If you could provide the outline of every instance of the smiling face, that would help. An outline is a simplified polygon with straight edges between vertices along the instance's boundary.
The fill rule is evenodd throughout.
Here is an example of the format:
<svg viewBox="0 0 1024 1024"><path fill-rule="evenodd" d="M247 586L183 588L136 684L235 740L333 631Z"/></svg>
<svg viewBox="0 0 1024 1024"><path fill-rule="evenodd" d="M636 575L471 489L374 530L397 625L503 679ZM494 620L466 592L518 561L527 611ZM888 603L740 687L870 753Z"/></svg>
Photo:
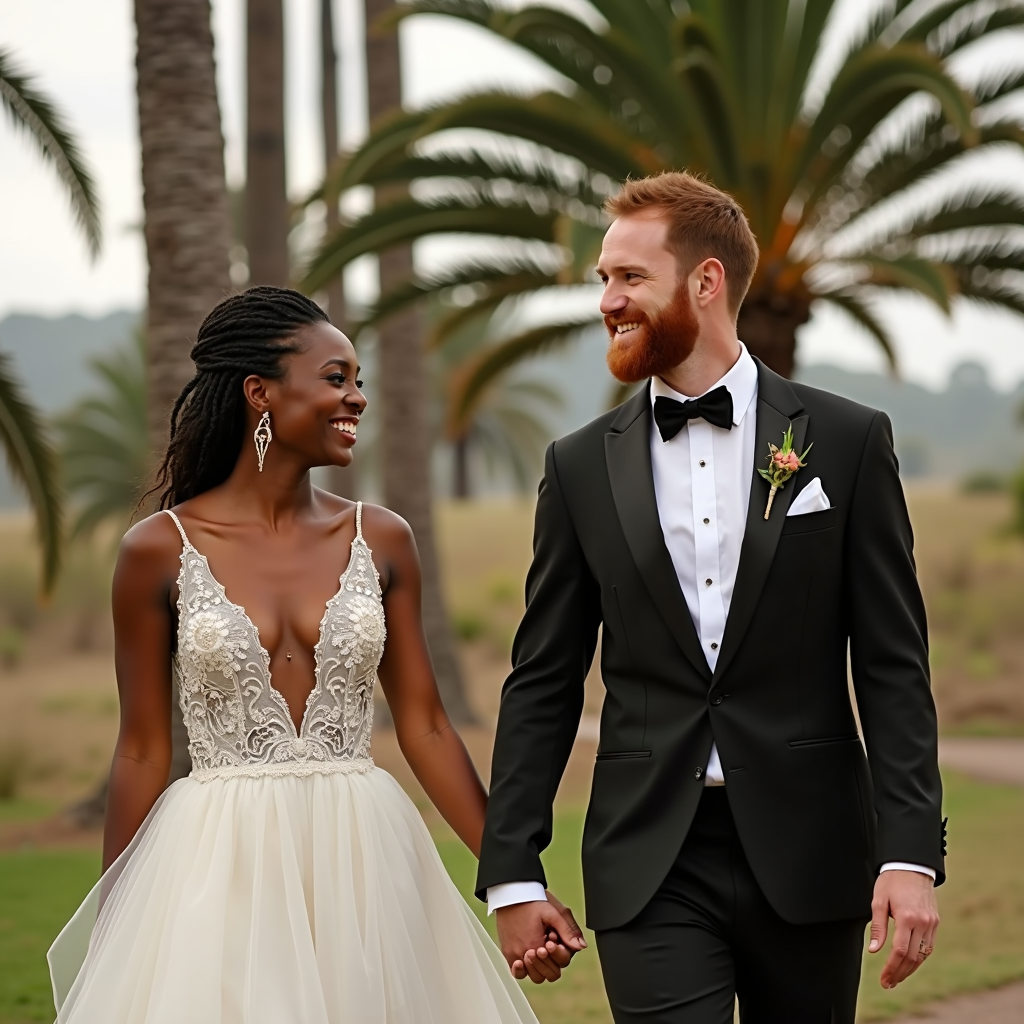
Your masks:
<svg viewBox="0 0 1024 1024"><path fill-rule="evenodd" d="M618 380L630 383L665 373L685 361L695 346L700 329L691 298L689 276L681 272L676 254L668 248L668 221L659 211L651 210L619 217L610 226L605 236L597 271L605 287L600 306L610 338L607 360L610 370Z"/></svg>
<svg viewBox="0 0 1024 1024"><path fill-rule="evenodd" d="M357 356L350 340L328 322L321 322L300 330L291 341L299 350L282 360L283 376L278 380L250 376L243 384L250 404L251 433L265 408L270 413L273 438L267 458L291 455L308 466L348 466L352 461L359 420L367 401L359 389Z"/></svg>

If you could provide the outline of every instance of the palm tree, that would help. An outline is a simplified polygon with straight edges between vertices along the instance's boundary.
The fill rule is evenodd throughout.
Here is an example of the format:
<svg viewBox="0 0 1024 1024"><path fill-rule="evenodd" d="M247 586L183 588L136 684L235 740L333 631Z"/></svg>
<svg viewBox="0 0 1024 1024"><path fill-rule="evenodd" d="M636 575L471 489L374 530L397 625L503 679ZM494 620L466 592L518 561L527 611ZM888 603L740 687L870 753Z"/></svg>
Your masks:
<svg viewBox="0 0 1024 1024"><path fill-rule="evenodd" d="M80 402L56 422L62 437L62 459L66 488L78 507L71 537L89 537L101 523L112 521L125 528L146 477L148 459L145 341L140 332L131 344L108 356L94 359L90 365L100 381L100 389Z"/></svg>
<svg viewBox="0 0 1024 1024"><path fill-rule="evenodd" d="M28 399L13 372L9 357L0 353L0 440L11 469L27 490L33 508L44 561L43 586L48 591L55 580L59 565L62 510L62 498L57 479L55 455L39 415ZM100 209L93 180L79 152L78 144L54 104L40 92L32 79L18 68L8 50L0 48L0 104L15 126L27 132L45 159L55 170L69 197L75 218L86 239L91 257L98 255L101 242Z"/></svg>
<svg viewBox="0 0 1024 1024"><path fill-rule="evenodd" d="M339 154L339 129L337 73L338 63L334 40L333 0L321 0L320 42L321 46L321 109L325 175L329 174ZM340 330L345 331L346 311L344 277L339 274L327 287L327 309L333 323ZM338 203L326 203L325 227L328 235L333 235L339 227Z"/></svg>
<svg viewBox="0 0 1024 1024"><path fill-rule="evenodd" d="M525 493L535 485L540 475L544 449L554 434L547 415L565 404L561 392L542 381L519 372L504 373L492 379L466 403L460 377L487 355L495 338L510 333L508 318L496 312L483 325L471 322L458 329L453 311L435 303L428 340L432 342L436 400L441 412L444 438L450 443L453 463L452 496L461 500L472 496L472 469L481 461L488 476L508 475L518 491Z"/></svg>
<svg viewBox="0 0 1024 1024"><path fill-rule="evenodd" d="M406 188L400 199L340 228L307 268L306 287L319 287L360 254L434 234L467 232L496 240L492 255L466 261L382 297L378 313L465 287L474 288L475 300L458 315L486 317L503 303L520 302L587 281L605 224L601 203L625 178L684 168L705 175L740 199L761 247L761 260L739 319L739 332L753 352L786 376L793 371L797 330L818 307L836 306L862 326L895 365L894 339L875 306L878 296L893 293L922 295L948 314L956 297L1024 312L1024 294L1013 275L1024 268L1024 246L1013 232L1024 223L1024 197L996 185L950 188L948 174L965 156L1024 146L1024 133L1001 101L1024 84L1024 71L989 71L967 89L953 74L953 62L1001 29L1024 25L1024 5L1017 0L995 5L978 0L892 1L864 20L832 67L825 67L821 43L834 0L593 0L581 16L543 4L512 11L489 0L409 0L393 16L443 15L479 26L542 60L561 76L566 88L526 96L487 90L424 110L392 116L326 182L335 193L360 184ZM462 380L468 397L518 360L576 335L596 318L570 306L569 312L502 340Z"/></svg>
<svg viewBox="0 0 1024 1024"><path fill-rule="evenodd" d="M247 45L246 170L246 238L250 283L286 286L290 278L288 244L289 214L286 184L284 92L284 49L283 0L247 0L246 41Z"/></svg>
<svg viewBox="0 0 1024 1024"><path fill-rule="evenodd" d="M378 334L379 370L382 422L379 450L385 504L408 520L416 538L422 566L424 627L441 695L449 715L457 722L466 723L476 720L468 701L441 590L431 502L430 462L432 446L429 424L428 372L421 320L416 307L409 305L380 320ZM393 0L365 0L366 42L369 113L372 125L389 116L401 116L401 67L397 34L377 31L380 16L399 11ZM396 239L396 244L382 248L378 259L382 294L403 286L414 274L410 239ZM385 183L375 192L378 205L389 203L393 190Z"/></svg>
<svg viewBox="0 0 1024 1024"><path fill-rule="evenodd" d="M171 406L195 370L189 355L197 327L211 307L230 292L229 253L231 233L223 154L224 147L217 93L209 0L135 0L137 89L141 143L145 240L149 267L147 325L147 392L149 449L155 455L166 447ZM191 767L181 712L172 714L174 749L171 780L186 775Z"/></svg>
<svg viewBox="0 0 1024 1024"><path fill-rule="evenodd" d="M478 453L489 475L494 476L501 470L507 470L520 494L529 491L539 477L545 448L554 435L545 413L562 405L562 395L543 381L505 374L491 384L474 407L472 416L464 421L449 422L447 433L453 449L453 498L466 499L472 495L472 453Z"/></svg>

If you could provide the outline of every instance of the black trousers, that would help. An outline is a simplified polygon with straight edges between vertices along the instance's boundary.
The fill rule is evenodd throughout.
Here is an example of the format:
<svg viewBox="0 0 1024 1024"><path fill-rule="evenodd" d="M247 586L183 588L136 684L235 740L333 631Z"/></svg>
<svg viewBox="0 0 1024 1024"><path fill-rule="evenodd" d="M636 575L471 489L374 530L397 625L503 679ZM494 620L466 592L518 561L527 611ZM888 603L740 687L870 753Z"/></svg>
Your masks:
<svg viewBox="0 0 1024 1024"><path fill-rule="evenodd" d="M597 933L597 945L615 1024L733 1024L734 1000L738 997L742 1024L854 1024L866 919L794 926L777 915L761 892L743 852L732 817L725 787L705 788L693 824L670 874L641 914L624 927Z"/></svg>

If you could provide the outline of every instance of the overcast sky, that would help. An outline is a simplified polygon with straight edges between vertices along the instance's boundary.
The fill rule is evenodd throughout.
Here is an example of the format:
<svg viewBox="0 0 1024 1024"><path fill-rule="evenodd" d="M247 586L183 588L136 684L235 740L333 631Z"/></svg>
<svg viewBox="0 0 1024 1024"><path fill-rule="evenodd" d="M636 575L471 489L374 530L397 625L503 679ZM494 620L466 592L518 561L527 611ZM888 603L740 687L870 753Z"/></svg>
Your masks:
<svg viewBox="0 0 1024 1024"><path fill-rule="evenodd" d="M120 308L142 308L145 296L145 258L140 232L141 198L134 84L134 35L131 0L0 0L0 46L12 49L23 66L59 105L81 140L102 197L105 240L102 256L91 265L54 175L6 119L0 119L0 318L13 311L55 315L71 312L98 314ZM949 322L923 301L892 300L883 307L896 333L904 377L935 387L942 386L951 367L968 357L982 362L1000 387L1012 387L1024 378L1024 318L962 307ZM406 101L416 106L484 85L538 87L552 82L549 72L538 62L480 31L427 17L403 28ZM319 133L317 46L319 0L287 0L288 182L294 196L316 183L322 161ZM242 33L245 0L214 0L214 26L229 181L239 181L243 170L244 53ZM835 362L852 368L877 369L883 365L872 343L839 314L823 314L802 330L799 357L808 362ZM342 63L343 130L346 141L356 142L365 128L361 60L361 0L335 0L339 50ZM996 169L1019 185L1024 179L1024 158ZM867 0L844 0L845 21L858 17ZM969 173L990 176L983 167Z"/></svg>

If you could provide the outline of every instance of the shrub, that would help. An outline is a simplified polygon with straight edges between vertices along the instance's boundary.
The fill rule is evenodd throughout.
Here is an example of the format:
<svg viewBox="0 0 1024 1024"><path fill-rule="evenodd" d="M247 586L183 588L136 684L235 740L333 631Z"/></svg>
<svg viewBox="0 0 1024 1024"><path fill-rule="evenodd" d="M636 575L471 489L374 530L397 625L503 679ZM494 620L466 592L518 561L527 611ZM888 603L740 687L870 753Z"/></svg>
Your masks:
<svg viewBox="0 0 1024 1024"><path fill-rule="evenodd" d="M14 668L19 664L24 653L25 643L25 633L15 625L0 627L0 664L9 669Z"/></svg>

